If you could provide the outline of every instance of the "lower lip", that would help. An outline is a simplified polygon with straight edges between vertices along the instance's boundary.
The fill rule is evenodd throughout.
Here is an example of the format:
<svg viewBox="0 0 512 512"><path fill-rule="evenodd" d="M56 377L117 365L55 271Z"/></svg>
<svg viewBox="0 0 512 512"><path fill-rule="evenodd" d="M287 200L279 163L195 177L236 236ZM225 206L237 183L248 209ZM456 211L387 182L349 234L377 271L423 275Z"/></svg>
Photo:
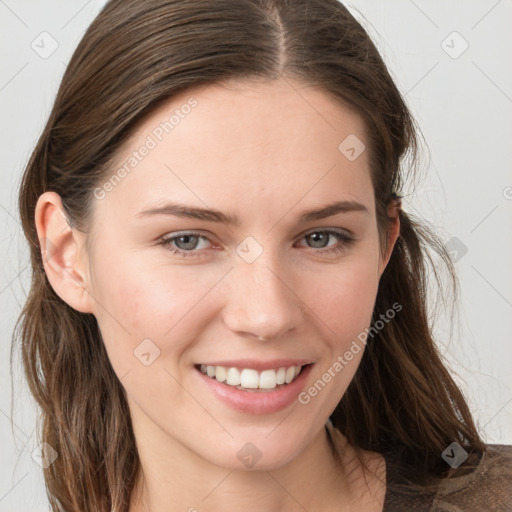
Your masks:
<svg viewBox="0 0 512 512"><path fill-rule="evenodd" d="M215 379L209 377L196 369L195 370L212 393L221 401L225 403L235 410L250 414L270 414L282 410L297 400L299 394L303 388L308 375L311 370L312 363L304 367L298 377L289 384L282 387L274 391L258 392L244 391L220 382Z"/></svg>

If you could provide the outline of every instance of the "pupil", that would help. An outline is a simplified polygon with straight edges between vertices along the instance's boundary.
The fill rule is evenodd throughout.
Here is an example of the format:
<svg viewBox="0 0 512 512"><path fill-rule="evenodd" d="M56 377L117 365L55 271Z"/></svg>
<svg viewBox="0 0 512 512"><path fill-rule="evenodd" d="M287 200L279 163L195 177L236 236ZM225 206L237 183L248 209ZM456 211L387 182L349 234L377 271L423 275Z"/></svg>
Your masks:
<svg viewBox="0 0 512 512"><path fill-rule="evenodd" d="M183 243L183 245L187 246L184 248L191 249L195 248L196 243L194 243L195 236L188 235L184 235L180 237L179 237L178 241Z"/></svg>
<svg viewBox="0 0 512 512"><path fill-rule="evenodd" d="M322 244L322 241L325 242L327 238L325 234L323 233L311 233L313 234L309 235L312 239L312 240L316 245L316 243L320 243L321 244L316 246L318 247L324 247L326 243Z"/></svg>

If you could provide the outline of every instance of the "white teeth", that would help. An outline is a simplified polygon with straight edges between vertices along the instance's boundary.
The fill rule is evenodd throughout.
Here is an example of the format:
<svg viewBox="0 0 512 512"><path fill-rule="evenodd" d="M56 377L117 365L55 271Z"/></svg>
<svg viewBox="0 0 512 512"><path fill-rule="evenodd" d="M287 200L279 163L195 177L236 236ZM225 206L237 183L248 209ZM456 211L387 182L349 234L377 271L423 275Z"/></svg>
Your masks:
<svg viewBox="0 0 512 512"><path fill-rule="evenodd" d="M295 367L290 367L286 369L285 383L287 384L291 382L295 376Z"/></svg>
<svg viewBox="0 0 512 512"><path fill-rule="evenodd" d="M277 378L275 370L268 370L262 371L259 377L259 388L264 389L274 389L277 384Z"/></svg>
<svg viewBox="0 0 512 512"><path fill-rule="evenodd" d="M241 378L240 371L236 368L229 368L227 371L227 376L226 383L229 385L235 386L239 386L241 383Z"/></svg>
<svg viewBox="0 0 512 512"><path fill-rule="evenodd" d="M209 377L232 386L247 389L260 389L269 390L274 389L278 386L292 382L298 375L303 367L299 366L281 367L277 369L270 369L259 372L257 370L248 368L240 370L233 367L229 368L202 364L200 367L200 371Z"/></svg>
<svg viewBox="0 0 512 512"><path fill-rule="evenodd" d="M258 371L251 369L243 369L241 373L240 385L245 388L252 389L257 389L259 386L259 380Z"/></svg>
<svg viewBox="0 0 512 512"><path fill-rule="evenodd" d="M219 382L223 382L225 381L227 377L227 373L225 368L220 366L216 366L218 367L215 367L215 377Z"/></svg>

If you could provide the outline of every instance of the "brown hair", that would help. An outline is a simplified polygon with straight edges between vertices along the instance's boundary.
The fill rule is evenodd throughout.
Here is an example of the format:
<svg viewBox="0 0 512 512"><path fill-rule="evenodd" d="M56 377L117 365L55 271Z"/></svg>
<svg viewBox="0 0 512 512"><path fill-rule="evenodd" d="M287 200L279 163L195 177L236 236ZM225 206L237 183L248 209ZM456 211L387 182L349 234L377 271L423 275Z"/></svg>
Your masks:
<svg viewBox="0 0 512 512"><path fill-rule="evenodd" d="M59 193L70 225L87 234L92 206L92 192L112 170L110 164L137 124L163 101L188 88L230 80L290 78L318 87L354 108L366 121L379 232L385 247L388 222L387 207L394 194L402 190L404 179L412 178L418 143L413 119L368 34L338 0L110 0L89 27L70 60L47 123L24 173L18 197L23 230L31 248L32 282L26 304L17 322L13 341L20 340L23 362L30 389L42 410L42 436L60 455L44 472L48 495L53 511L126 511L140 466L123 386L111 367L95 317L73 309L56 295L45 274L34 218L35 205L40 195L49 190ZM330 419L355 446L383 453L391 450L414 469L411 479L417 482L444 475L447 466L440 454L454 440L471 452L485 450L463 396L443 365L433 340L427 307L427 280L433 250L445 262L455 286L456 280L451 262L440 240L422 223L402 210L400 214L401 232L380 283L373 318L377 319L396 301L402 306L401 312L369 341L356 375Z"/></svg>

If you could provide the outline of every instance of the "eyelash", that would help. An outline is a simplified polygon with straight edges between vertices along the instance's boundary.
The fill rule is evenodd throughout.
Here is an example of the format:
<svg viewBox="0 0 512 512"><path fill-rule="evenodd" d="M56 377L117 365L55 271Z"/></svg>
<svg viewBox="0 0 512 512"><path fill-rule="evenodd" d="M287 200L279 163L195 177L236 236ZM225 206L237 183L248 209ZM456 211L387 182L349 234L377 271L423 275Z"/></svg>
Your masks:
<svg viewBox="0 0 512 512"><path fill-rule="evenodd" d="M339 243L327 249L319 249L314 251L323 254L332 254L341 252L354 244L356 240L354 237L345 233L326 229L328 230L317 230L309 232L302 236L301 240L311 235L320 233L322 234L333 235L339 239ZM185 232L180 234L169 237L165 237L160 240L158 244L165 247L169 247L176 239L187 236L190 237L196 237L201 239L208 240L208 238L196 232ZM194 249L189 251L174 248L167 248L173 254L182 257L199 257L198 251Z"/></svg>

